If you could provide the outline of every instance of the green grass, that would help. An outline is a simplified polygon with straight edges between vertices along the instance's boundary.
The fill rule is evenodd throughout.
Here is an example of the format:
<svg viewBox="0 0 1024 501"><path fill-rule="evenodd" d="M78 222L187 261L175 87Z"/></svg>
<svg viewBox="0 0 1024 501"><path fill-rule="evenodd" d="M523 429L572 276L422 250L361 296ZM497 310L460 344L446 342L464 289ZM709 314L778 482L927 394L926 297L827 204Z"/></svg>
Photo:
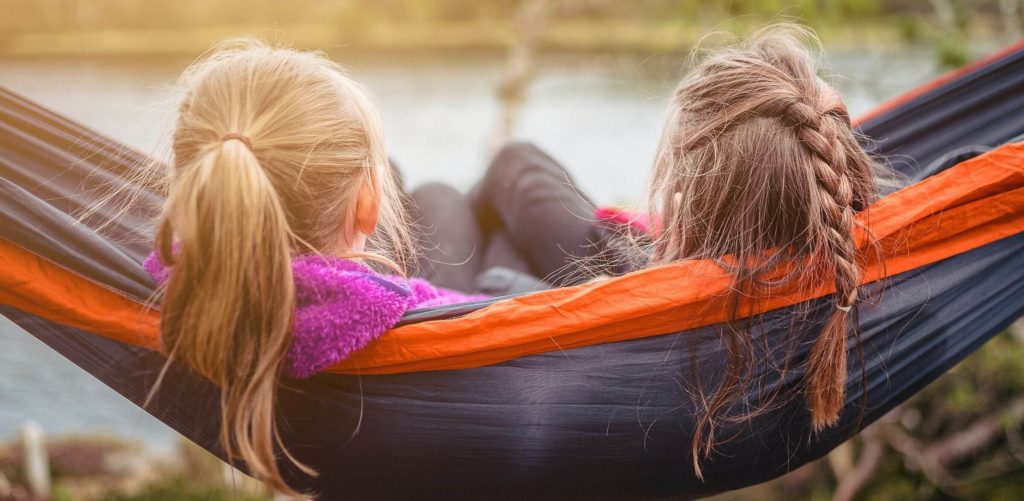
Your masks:
<svg viewBox="0 0 1024 501"><path fill-rule="evenodd" d="M313 23L271 26L243 25L174 29L112 29L69 31L9 32L0 35L0 56L112 56L135 55L197 55L208 49L213 43L232 36L253 35L306 48L399 51L504 50L516 37L509 22L474 21L422 23L402 21L386 23ZM747 33L774 19L765 17L747 16L716 22L705 21L678 16L655 22L638 19L593 18L579 17L558 20L544 33L540 44L546 50L575 52L686 52L710 32ZM820 21L812 25L827 46L842 48L880 48L897 44L916 43L943 40L932 25L924 21L895 16L878 20L847 22ZM971 34L990 33L989 22L979 20ZM945 59L955 51L955 47L941 49Z"/></svg>
<svg viewBox="0 0 1024 501"><path fill-rule="evenodd" d="M265 501L270 498L263 496L259 496L232 489L226 486L212 485L196 482L181 476L174 476L150 484L133 494L127 494L119 492L112 492L100 498L104 501L259 501Z"/></svg>

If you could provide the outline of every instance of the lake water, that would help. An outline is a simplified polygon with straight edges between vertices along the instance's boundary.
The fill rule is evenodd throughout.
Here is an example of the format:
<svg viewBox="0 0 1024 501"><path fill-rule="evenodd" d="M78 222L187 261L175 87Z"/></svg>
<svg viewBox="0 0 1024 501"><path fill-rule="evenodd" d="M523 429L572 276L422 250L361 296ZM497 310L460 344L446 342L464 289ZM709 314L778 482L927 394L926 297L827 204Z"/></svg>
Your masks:
<svg viewBox="0 0 1024 501"><path fill-rule="evenodd" d="M585 56L545 57L536 81L531 85L515 138L536 142L568 167L585 190L601 203L620 203L640 200L661 124L663 107L681 72L681 66L667 57ZM503 57L481 55L435 58L390 55L341 58L372 91L381 105L389 146L411 186L429 180L443 180L465 189L481 174L491 149L499 111L495 90L503 69ZM117 139L148 153L157 150L167 132L173 107L171 85L187 61L90 60L0 60L0 83ZM37 420L52 434L98 432L142 440L161 450L170 448L176 434L0 316L0 440L14 435L25 420ZM843 93L853 116L937 74L931 50L902 48L888 52L831 52L829 61L838 87Z"/></svg>

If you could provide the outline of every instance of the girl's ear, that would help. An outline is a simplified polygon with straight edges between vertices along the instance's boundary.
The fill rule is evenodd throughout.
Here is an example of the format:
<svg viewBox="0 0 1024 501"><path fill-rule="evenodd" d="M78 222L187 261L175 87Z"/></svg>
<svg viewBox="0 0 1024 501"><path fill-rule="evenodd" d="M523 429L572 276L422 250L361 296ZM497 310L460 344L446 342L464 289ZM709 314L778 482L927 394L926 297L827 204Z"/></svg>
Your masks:
<svg viewBox="0 0 1024 501"><path fill-rule="evenodd" d="M371 235L375 230L379 221L382 195L382 185L380 181L380 176L384 174L375 170L381 170L379 166L372 172L366 176L357 196L354 218L355 228L357 230L365 235Z"/></svg>

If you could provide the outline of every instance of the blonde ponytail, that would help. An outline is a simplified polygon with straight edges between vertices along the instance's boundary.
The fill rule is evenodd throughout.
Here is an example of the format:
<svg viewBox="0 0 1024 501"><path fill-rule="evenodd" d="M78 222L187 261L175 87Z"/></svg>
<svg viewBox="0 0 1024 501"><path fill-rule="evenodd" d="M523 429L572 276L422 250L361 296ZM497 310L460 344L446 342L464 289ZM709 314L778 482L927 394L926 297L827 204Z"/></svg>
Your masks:
<svg viewBox="0 0 1024 501"><path fill-rule="evenodd" d="M273 48L252 40L229 41L187 71L181 80L186 90L174 134L172 170L167 200L157 227L157 248L171 271L163 293L161 327L162 341L172 360L181 361L222 388L222 445L229 458L242 460L250 473L278 491L293 493L283 479L278 465L281 458L310 476L316 473L292 457L278 435L275 418L279 379L289 349L296 298L291 262L297 252L366 256L370 260L388 263L408 258L412 245L388 167L377 114L365 91L320 54ZM377 254L366 254L350 247L345 229L352 227L355 196L368 180L384 184L380 220L372 245Z"/></svg>
<svg viewBox="0 0 1024 501"><path fill-rule="evenodd" d="M161 318L165 344L175 357L187 361L191 368L223 388L221 439L229 456L244 458L252 475L269 480L274 488L286 490L275 463L275 408L277 380L289 346L291 317L296 299L291 267L292 238L284 210L274 189L252 152L240 141L230 139L212 147L194 166L183 168L170 193L168 207L173 209L177 249L173 253L165 231L156 243L174 270L165 290Z"/></svg>

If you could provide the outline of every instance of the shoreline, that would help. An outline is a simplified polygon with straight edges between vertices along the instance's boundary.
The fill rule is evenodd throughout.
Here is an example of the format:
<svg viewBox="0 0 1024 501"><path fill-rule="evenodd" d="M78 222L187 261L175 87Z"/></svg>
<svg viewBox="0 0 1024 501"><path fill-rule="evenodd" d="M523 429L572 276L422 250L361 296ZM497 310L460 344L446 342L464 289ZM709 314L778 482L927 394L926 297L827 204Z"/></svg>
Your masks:
<svg viewBox="0 0 1024 501"><path fill-rule="evenodd" d="M186 29L145 30L111 29L88 31L43 31L0 34L0 58L118 57L176 57L200 55L222 39L241 36L254 36L303 48L321 49L331 53L348 52L426 54L505 53L517 37L510 26L468 22L436 24L404 23L367 25L352 29L340 25L308 24L269 27L244 25ZM742 18L714 24L674 20L657 23L591 19L567 19L553 23L538 40L538 52L545 53L679 54L683 55L706 39L709 33L745 34L764 24L762 20ZM918 45L933 45L942 33L926 20L885 19L868 22L814 25L826 48L843 50L866 49L872 50ZM991 20L978 20L968 29L965 40L976 41L975 34L987 33L986 38L992 38Z"/></svg>

